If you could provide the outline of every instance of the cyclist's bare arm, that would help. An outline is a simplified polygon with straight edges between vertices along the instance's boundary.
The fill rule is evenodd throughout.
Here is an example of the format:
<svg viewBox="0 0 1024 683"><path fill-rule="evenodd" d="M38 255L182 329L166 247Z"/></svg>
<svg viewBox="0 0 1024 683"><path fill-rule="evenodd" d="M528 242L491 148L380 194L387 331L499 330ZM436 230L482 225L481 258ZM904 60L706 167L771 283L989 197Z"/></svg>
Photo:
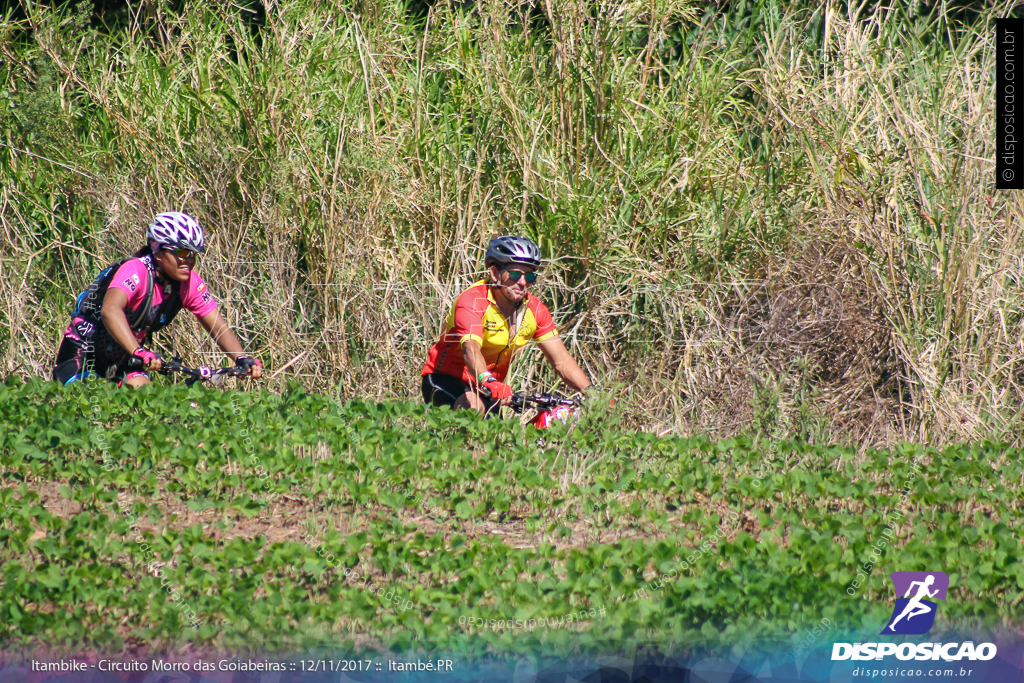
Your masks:
<svg viewBox="0 0 1024 683"><path fill-rule="evenodd" d="M462 343L463 359L471 377L470 385L476 387L476 378L487 370L487 364L482 353L482 349L480 343L474 340L468 340ZM475 393L468 393L456 402L456 407L469 407L482 412L484 408L484 404ZM499 404L506 405L510 404L510 399L503 399Z"/></svg>
<svg viewBox="0 0 1024 683"><path fill-rule="evenodd" d="M199 318L199 322L219 346L232 361L236 361L239 356L246 355L238 339L218 310L215 309L205 316ZM255 380L262 376L262 368L255 365L252 369L252 376Z"/></svg>
<svg viewBox="0 0 1024 683"><path fill-rule="evenodd" d="M480 343L474 340L468 340L462 343L463 358L470 375L474 379L487 370L487 365L482 353L482 349Z"/></svg>
<svg viewBox="0 0 1024 683"><path fill-rule="evenodd" d="M537 344L557 373L565 383L577 391L582 392L592 384L584 372L578 365L564 345L564 344L558 335Z"/></svg>
<svg viewBox="0 0 1024 683"><path fill-rule="evenodd" d="M123 309L128 305L128 298L125 292L116 288L109 288L104 297L100 313L104 325L115 341L125 349L129 354L133 354L140 345L131 330ZM146 369L159 370L162 365L161 360L155 359Z"/></svg>

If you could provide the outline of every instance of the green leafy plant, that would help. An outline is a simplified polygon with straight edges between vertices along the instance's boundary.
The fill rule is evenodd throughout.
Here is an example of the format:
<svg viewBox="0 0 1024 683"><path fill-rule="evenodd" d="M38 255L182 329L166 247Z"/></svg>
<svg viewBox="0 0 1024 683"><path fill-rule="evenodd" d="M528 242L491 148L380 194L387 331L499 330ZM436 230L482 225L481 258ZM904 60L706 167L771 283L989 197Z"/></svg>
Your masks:
<svg viewBox="0 0 1024 683"><path fill-rule="evenodd" d="M169 385L132 392L99 390L100 419L89 420L92 387L61 388L37 380L0 386L0 464L7 485L0 487L1 639L10 646L50 643L115 650L130 642L165 651L189 641L221 648L297 649L328 644L349 648L356 638L376 650L412 648L512 654L528 643L552 654L575 648L568 632L583 630L602 643L658 628L668 641L730 647L741 634L776 637L824 617L849 631L888 617L887 571L940 568L952 577L951 594L939 618L944 625L1012 623L1023 592L1018 513L1022 465L1016 451L990 441L941 449L905 444L892 451L869 450L860 458L850 449L782 440L759 488L750 484L766 453L764 440L667 437L598 427L550 430L542 446L533 427L410 403L338 402L306 392L234 394ZM554 629L466 631L459 617L552 618L592 607L607 609L606 616ZM232 397L243 405L272 487L246 473L246 452L236 449ZM902 512L896 541L852 598L846 593L894 509ZM565 485L565 450L570 447L595 464ZM168 583L201 618L199 628L190 628L166 589ZM104 470L96 436L102 432L117 466ZM409 599L404 609L376 594L374 586ZM639 454L658 465L637 476ZM383 486L382 471L401 489ZM255 522L262 533L241 532Z"/></svg>

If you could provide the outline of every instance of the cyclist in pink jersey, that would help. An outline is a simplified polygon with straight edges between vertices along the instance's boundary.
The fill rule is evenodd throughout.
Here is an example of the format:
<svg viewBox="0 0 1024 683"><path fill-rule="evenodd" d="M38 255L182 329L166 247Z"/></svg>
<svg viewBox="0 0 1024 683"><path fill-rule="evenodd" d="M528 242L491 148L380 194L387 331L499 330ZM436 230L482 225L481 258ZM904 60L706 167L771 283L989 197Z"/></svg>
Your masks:
<svg viewBox="0 0 1024 683"><path fill-rule="evenodd" d="M203 230L196 220L184 213L168 212L157 215L147 232L147 245L130 258L123 259L104 270L78 298L69 327L65 331L52 375L55 380L67 384L93 374L133 386L141 386L150 382L147 370L159 370L163 364L161 356L145 347L153 333L170 323L182 307L192 312L218 345L238 366L257 379L263 374L260 360L246 355L237 338L217 309L217 304L205 283L194 269L197 253L205 252Z"/></svg>

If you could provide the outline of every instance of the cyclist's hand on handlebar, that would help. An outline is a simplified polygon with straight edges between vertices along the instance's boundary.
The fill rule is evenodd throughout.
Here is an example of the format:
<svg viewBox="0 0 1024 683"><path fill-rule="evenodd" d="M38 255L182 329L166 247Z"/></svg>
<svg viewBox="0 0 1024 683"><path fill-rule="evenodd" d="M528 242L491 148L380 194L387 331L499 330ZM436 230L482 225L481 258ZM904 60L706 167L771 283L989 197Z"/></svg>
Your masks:
<svg viewBox="0 0 1024 683"><path fill-rule="evenodd" d="M135 357L141 360L144 369L149 370L158 371L161 369L163 362L162 356L158 353L151 351L140 346L131 354Z"/></svg>
<svg viewBox="0 0 1024 683"><path fill-rule="evenodd" d="M499 401L503 406L508 405L511 401L513 393L511 387L499 381L493 376L485 380L482 386L489 390L491 400Z"/></svg>
<svg viewBox="0 0 1024 683"><path fill-rule="evenodd" d="M247 356L239 356L236 360L236 366L247 373L254 379L259 379L262 375L262 365L259 359Z"/></svg>

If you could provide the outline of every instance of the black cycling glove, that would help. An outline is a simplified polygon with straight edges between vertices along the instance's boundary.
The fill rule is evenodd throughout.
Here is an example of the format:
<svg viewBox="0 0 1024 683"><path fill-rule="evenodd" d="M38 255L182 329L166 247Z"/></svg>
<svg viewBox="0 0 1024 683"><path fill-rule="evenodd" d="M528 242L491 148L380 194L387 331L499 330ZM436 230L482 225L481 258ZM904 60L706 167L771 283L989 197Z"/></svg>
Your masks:
<svg viewBox="0 0 1024 683"><path fill-rule="evenodd" d="M236 360L236 366L248 373L252 368L257 366L262 368L262 365L259 360L248 356L239 356Z"/></svg>

